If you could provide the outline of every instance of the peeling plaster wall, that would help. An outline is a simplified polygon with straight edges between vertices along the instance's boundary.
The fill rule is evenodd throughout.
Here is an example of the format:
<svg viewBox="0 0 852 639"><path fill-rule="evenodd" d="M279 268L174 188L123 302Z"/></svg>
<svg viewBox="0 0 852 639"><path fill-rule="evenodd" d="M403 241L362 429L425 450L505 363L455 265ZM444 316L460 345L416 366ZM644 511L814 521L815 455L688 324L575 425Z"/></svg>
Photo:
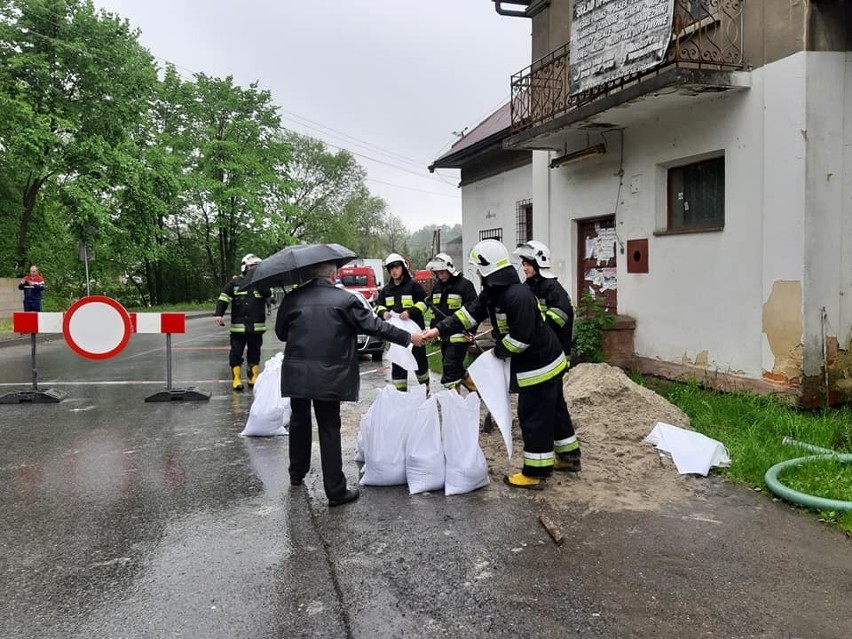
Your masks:
<svg viewBox="0 0 852 639"><path fill-rule="evenodd" d="M789 351L794 346L779 348L775 327L765 327L767 306L775 316L797 314L802 329L802 287L805 265L804 223L807 125L806 114L806 56L803 52L764 67L763 97L764 115L761 122L764 132L764 148L762 153L761 176L763 199L761 232L763 254L761 298L764 308L760 325L762 349L761 373L772 379L801 378L801 370L793 371ZM778 282L798 284L798 297L788 293L782 298L789 308L781 308L779 299L773 297ZM791 337L797 345L802 343L803 335L799 329L798 337ZM775 342L775 348L769 339L770 334ZM789 318L784 324L794 324Z"/></svg>
<svg viewBox="0 0 852 639"><path fill-rule="evenodd" d="M467 264L467 258L472 248L479 240L479 231L487 229L502 228L504 244L511 249L516 243L516 202L532 198L532 164L527 165L466 185L462 187L463 265L464 275L478 287L478 280L471 266Z"/></svg>
<svg viewBox="0 0 852 639"><path fill-rule="evenodd" d="M801 382L803 348L802 347L803 321L802 310L802 286L800 281L775 281L769 297L763 307L762 326L767 345L773 358L773 368L764 375L773 381L786 382Z"/></svg>

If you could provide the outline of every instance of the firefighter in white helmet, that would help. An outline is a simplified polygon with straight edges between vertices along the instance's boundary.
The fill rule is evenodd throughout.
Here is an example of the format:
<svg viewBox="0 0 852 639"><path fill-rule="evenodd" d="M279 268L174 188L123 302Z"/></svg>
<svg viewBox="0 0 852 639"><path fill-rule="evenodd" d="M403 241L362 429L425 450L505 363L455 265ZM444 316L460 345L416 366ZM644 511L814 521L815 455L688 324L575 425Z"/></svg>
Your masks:
<svg viewBox="0 0 852 639"><path fill-rule="evenodd" d="M558 280L551 268L551 256L549 248L541 241L531 240L516 248L513 254L520 257L526 283L536 296L540 310L546 322L555 332L563 348L566 358L570 358L572 344L574 311L570 296Z"/></svg>
<svg viewBox="0 0 852 639"><path fill-rule="evenodd" d="M472 283L459 273L455 267L452 259L447 253L437 253L425 266L432 272L436 280L431 294L431 307L433 311L433 318L430 325L433 327L441 320L452 315L464 305L475 300L477 295ZM466 375L464 360L471 342L470 333L461 331L441 340L442 370L441 384L447 388L453 389L463 382Z"/></svg>
<svg viewBox="0 0 852 639"><path fill-rule="evenodd" d="M253 386L258 376L263 335L266 329L266 301L271 295L269 288L259 288L247 283L249 275L262 259L250 253L241 258L241 274L234 277L227 283L219 296L214 314L214 320L219 326L223 325L223 315L230 304L231 310L229 365L232 373L232 390L242 391L241 369L243 361L243 352L246 351L247 374L247 384Z"/></svg>
<svg viewBox="0 0 852 639"><path fill-rule="evenodd" d="M407 260L397 253L390 253L385 260L385 266L389 274L389 280L379 293L376 310L379 317L389 321L395 311L402 320L411 319L421 328L425 328L426 296L424 289L411 276ZM412 346L412 352L417 363L416 375L418 383L429 386L429 373L428 362L424 346ZM406 391L408 372L402 367L393 363L391 373L392 383L397 390Z"/></svg>
<svg viewBox="0 0 852 639"><path fill-rule="evenodd" d="M547 326L551 328L559 340L569 365L573 338L574 311L570 296L557 279L551 268L552 262L550 250L543 242L531 240L516 248L513 254L520 257L522 269L526 278L525 283L532 291L536 297L539 310ZM580 453L579 444L574 434L574 427L567 409L563 414L560 410L561 419L566 420L566 428L570 435L566 440L556 447L555 451L565 470L580 470Z"/></svg>
<svg viewBox="0 0 852 639"><path fill-rule="evenodd" d="M545 326L532 291L521 282L506 247L498 240L486 239L476 244L470 254L470 263L475 266L482 280L482 291L474 302L465 305L452 316L439 322L437 326L422 333L425 338L445 337L462 330L470 331L480 322L489 317L498 336L494 353L499 359L510 359L510 391L518 393L518 416L524 442L522 471L504 476L504 482L512 488L543 489L543 480L551 475L554 469L567 470L562 459L554 452L574 435L566 430L566 421L559 414L567 411L562 386L562 377L567 367L567 362L555 334Z"/></svg>

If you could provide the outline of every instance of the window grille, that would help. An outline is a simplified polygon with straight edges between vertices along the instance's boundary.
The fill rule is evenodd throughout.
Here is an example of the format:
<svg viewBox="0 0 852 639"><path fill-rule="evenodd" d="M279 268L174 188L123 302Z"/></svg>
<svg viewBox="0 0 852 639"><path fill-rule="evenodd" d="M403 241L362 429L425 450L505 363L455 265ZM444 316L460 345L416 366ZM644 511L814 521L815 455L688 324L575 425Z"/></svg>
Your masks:
<svg viewBox="0 0 852 639"><path fill-rule="evenodd" d="M532 200L528 199L516 202L516 244L519 246L533 239L533 222L532 213L533 209Z"/></svg>
<svg viewBox="0 0 852 639"><path fill-rule="evenodd" d="M668 169L668 230L672 231L689 230L716 229L724 227L725 217L724 205L725 201L725 163L724 156L708 160Z"/></svg>
<svg viewBox="0 0 852 639"><path fill-rule="evenodd" d="M496 228L481 230L479 232L479 240L490 239L495 239L502 242L502 228Z"/></svg>

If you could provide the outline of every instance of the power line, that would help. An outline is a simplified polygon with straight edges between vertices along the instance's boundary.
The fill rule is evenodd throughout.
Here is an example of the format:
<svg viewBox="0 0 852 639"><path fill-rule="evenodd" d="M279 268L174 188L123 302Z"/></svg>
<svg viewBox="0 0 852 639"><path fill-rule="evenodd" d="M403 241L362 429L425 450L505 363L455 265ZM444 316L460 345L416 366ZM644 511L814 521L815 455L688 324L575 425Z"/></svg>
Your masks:
<svg viewBox="0 0 852 639"><path fill-rule="evenodd" d="M317 126L322 129L335 133L345 139L349 139L364 146L381 152L391 157L395 157L399 159L412 164L418 167L424 167L427 163L422 163L407 156L383 148L379 146L324 125L315 121L285 109L281 108L281 111L303 121Z"/></svg>
<svg viewBox="0 0 852 639"><path fill-rule="evenodd" d="M454 199L458 199L458 194L454 195L447 194L415 188L383 181L371 178L366 178L364 180L394 187L418 192L436 195L450 198Z"/></svg>

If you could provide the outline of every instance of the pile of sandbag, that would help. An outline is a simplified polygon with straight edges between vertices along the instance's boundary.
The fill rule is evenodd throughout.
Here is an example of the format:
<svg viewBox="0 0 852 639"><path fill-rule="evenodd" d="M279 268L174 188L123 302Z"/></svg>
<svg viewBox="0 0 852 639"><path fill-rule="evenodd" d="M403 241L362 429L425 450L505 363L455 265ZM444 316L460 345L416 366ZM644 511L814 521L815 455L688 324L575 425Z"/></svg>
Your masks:
<svg viewBox="0 0 852 639"><path fill-rule="evenodd" d="M408 484L410 494L444 489L446 496L467 493L487 485L489 481L487 464L479 443L480 400L478 394L472 393L464 397L455 392L443 391L427 398L424 385L402 393L389 385L379 391L377 398L362 417L357 438L356 461L364 461L362 485L387 486Z"/></svg>
<svg viewBox="0 0 852 639"><path fill-rule="evenodd" d="M250 410L246 425L240 435L263 437L288 435L286 425L289 424L291 414L290 399L281 397L281 370L283 358L283 353L279 352L265 362L263 370L258 376L253 391L254 398Z"/></svg>

